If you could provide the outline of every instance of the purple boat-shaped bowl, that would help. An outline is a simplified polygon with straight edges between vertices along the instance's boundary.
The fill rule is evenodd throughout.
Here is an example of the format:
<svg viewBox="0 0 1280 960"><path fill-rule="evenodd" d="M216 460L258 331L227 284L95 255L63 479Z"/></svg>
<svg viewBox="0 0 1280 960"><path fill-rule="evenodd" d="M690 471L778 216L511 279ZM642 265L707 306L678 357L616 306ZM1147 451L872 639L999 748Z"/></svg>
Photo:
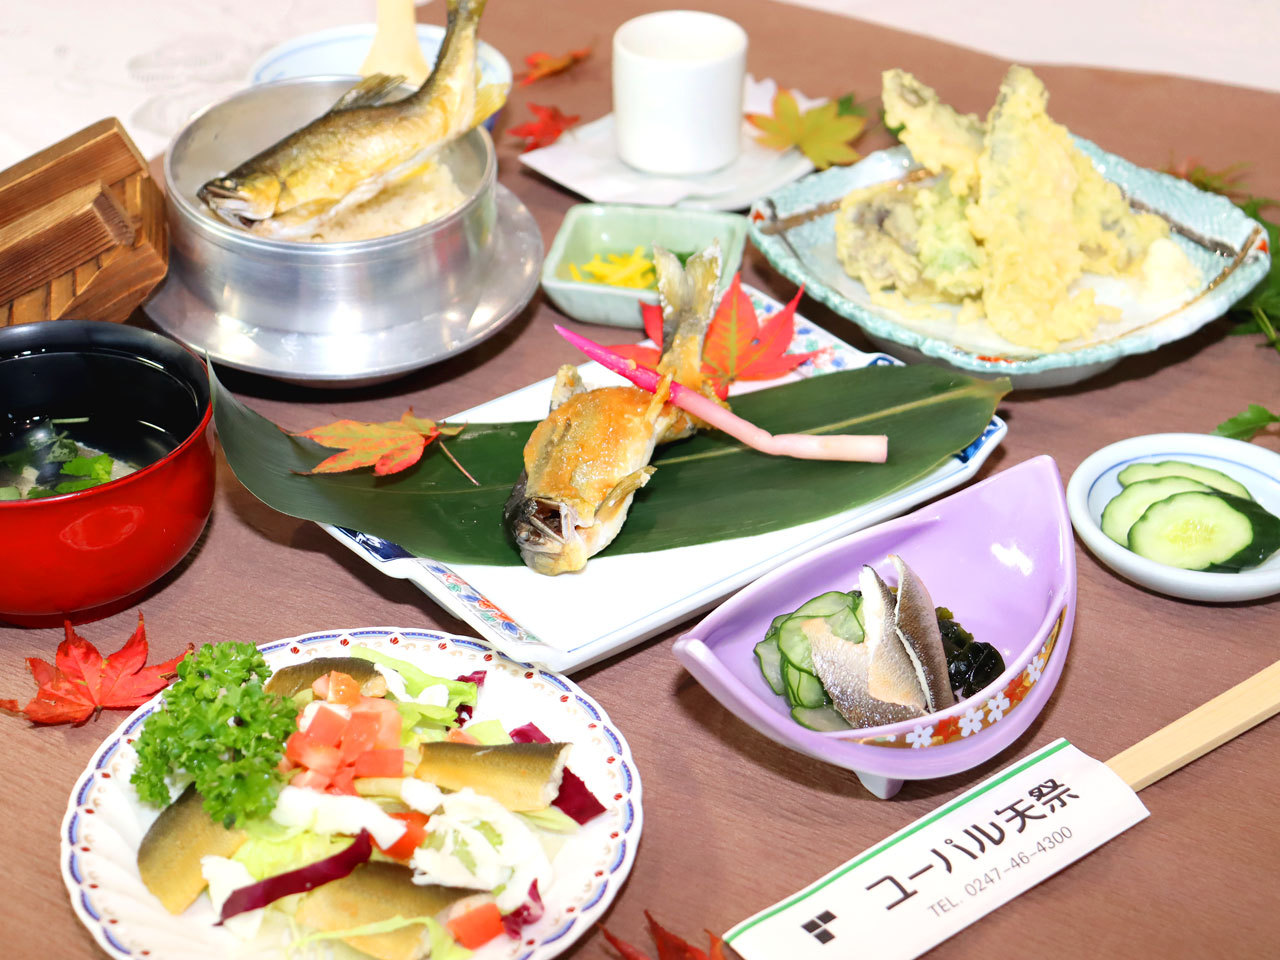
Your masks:
<svg viewBox="0 0 1280 960"><path fill-rule="evenodd" d="M886 799L896 794L904 781L952 775L976 767L1014 742L1030 725L1048 700L1061 674L1074 624L1076 581L1074 543L1060 475L1052 457L1038 456L905 516L850 535L776 569L728 599L675 643L675 655L696 679L727 708L766 737L814 758L850 769L875 796ZM762 676L753 649L775 617L826 591L854 589L861 566L869 563L892 585L897 581L888 554L898 554L919 574L937 605L947 607L975 638L995 645L1007 667L993 683L970 698L919 719L870 728L817 732L792 720L785 698L774 694Z"/></svg>

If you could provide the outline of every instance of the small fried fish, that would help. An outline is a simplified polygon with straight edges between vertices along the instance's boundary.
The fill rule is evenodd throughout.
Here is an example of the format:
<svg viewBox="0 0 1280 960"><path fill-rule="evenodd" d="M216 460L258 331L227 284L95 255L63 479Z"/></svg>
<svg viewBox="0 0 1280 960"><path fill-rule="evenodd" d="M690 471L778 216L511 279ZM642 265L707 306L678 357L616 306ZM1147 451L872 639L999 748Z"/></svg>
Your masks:
<svg viewBox="0 0 1280 960"><path fill-rule="evenodd" d="M345 211L363 203L383 189L421 172L443 147L484 120L501 106L507 93L504 85L490 84L477 90L476 30L487 0L449 0L447 29L435 68L415 93L391 103L383 102L398 86L401 78L376 75L365 79L336 102L329 112L249 159L224 176L209 180L197 194L221 219L259 235L284 239L309 238Z"/></svg>
<svg viewBox="0 0 1280 960"><path fill-rule="evenodd" d="M358 866L349 875L322 884L299 898L296 916L297 923L316 930L340 933L394 920L425 917L440 918L446 909L476 892L472 890L413 882L413 869L397 863L371 861ZM385 932L360 934L350 933L340 937L345 943L378 960L420 960L430 952L430 935L425 925L409 924Z"/></svg>
<svg viewBox="0 0 1280 960"><path fill-rule="evenodd" d="M447 741L424 743L415 776L452 792L466 788L495 799L509 810L520 812L546 809L557 797L571 743L513 743L489 746Z"/></svg>
<svg viewBox="0 0 1280 960"><path fill-rule="evenodd" d="M655 469L649 463L656 445L689 436L701 423L656 395L628 385L587 390L573 367L565 366L557 374L549 415L535 427L523 451L524 469L504 507L503 520L527 567L549 576L583 569L589 558L607 547L621 530L636 491L646 485ZM702 348L713 311L721 261L718 244L690 258L683 270L676 256L658 247L654 250L660 298L664 313L664 350L657 370L691 389L714 395L701 369Z"/></svg>
<svg viewBox="0 0 1280 960"><path fill-rule="evenodd" d="M143 883L171 914L180 914L195 901L207 885L201 867L201 858L205 856L232 857L249 836L244 830L227 828L213 820L203 807L203 799L192 784L163 810L144 836L137 854L137 866Z"/></svg>
<svg viewBox="0 0 1280 960"><path fill-rule="evenodd" d="M308 688L318 679L334 671L346 674L359 683L362 695L377 697L384 696L387 690L386 679L377 669L372 662L354 657L320 657L303 662L287 666L275 671L263 687L264 691L288 698Z"/></svg>

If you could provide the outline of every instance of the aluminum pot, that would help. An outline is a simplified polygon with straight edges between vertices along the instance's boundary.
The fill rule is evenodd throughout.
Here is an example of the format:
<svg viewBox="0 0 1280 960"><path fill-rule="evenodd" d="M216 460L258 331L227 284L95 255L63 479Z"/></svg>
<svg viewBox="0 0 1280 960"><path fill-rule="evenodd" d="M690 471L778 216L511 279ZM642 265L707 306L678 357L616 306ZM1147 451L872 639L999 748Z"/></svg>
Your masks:
<svg viewBox="0 0 1280 960"><path fill-rule="evenodd" d="M195 193L204 184L322 114L359 78L311 77L253 86L203 110L176 136L163 160L173 268L180 271L187 288L210 307L247 325L308 334L361 334L421 320L424 316L468 313L477 300L491 254L495 214L496 157L488 131L478 127L445 148L438 159L448 166L465 200L457 209L420 227L380 238L350 242L312 243L260 238L217 219Z"/></svg>

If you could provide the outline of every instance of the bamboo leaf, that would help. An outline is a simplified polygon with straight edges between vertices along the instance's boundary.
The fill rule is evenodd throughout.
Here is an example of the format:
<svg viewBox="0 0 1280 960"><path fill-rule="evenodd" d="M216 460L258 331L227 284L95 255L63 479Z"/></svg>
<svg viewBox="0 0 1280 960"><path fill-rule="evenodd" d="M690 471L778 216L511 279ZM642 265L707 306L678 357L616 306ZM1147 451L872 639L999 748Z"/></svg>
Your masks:
<svg viewBox="0 0 1280 960"><path fill-rule="evenodd" d="M637 496L622 532L604 555L658 550L774 531L825 517L882 497L924 476L980 435L1009 386L1008 380L984 381L942 368L925 366L877 366L835 373L736 397L734 411L773 433L887 433L890 456L886 464L849 464L771 457L749 450L719 434L704 434L658 449L653 480ZM417 464L394 476L378 477L368 473L304 476L328 451L304 438L290 436L225 392L210 369L217 428L228 462L242 483L261 500L285 514L358 530L398 543L411 552L448 563L515 565L521 561L501 525L502 507L522 466L522 449L535 423L473 424L451 442L452 450L479 482L475 487L431 446Z"/></svg>

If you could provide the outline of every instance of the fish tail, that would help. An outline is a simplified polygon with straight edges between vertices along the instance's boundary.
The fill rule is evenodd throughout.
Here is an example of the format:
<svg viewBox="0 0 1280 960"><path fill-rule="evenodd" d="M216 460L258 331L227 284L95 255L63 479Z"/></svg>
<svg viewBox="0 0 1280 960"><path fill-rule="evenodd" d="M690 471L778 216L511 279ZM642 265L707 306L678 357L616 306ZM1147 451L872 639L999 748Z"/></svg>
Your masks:
<svg viewBox="0 0 1280 960"><path fill-rule="evenodd" d="M509 85L504 83L488 83L478 88L476 95L474 123L479 124L483 122L500 109L506 102L509 91Z"/></svg>
<svg viewBox="0 0 1280 960"><path fill-rule="evenodd" d="M464 54L473 59L477 28L487 0L448 0L448 5L445 34L434 67L417 92L413 95L413 99L427 100L444 79L457 71Z"/></svg>
<svg viewBox="0 0 1280 960"><path fill-rule="evenodd" d="M704 340L712 318L721 267L719 241L689 258L683 268L675 255L655 244L654 257L659 295L664 317L663 353L658 372L673 373L682 384L697 390L701 380L701 358Z"/></svg>

